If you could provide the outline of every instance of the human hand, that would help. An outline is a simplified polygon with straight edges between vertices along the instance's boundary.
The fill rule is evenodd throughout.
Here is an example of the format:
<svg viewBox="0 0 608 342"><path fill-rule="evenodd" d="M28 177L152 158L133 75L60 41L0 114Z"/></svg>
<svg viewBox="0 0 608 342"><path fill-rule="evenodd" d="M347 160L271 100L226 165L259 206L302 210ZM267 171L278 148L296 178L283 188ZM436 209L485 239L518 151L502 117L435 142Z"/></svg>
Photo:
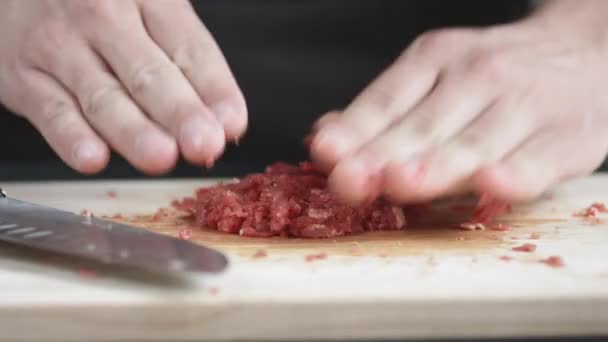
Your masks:
<svg viewBox="0 0 608 342"><path fill-rule="evenodd" d="M40 0L36 1L6 0L0 3L0 99L7 107L25 117L37 128L60 157L73 168L84 173L94 173L105 167L109 158L109 147L113 148L141 171L151 174L163 173L173 168L180 152L189 162L199 165L212 163L222 153L226 140L236 140L246 130L247 118L245 101L218 46L186 0Z"/></svg>
<svg viewBox="0 0 608 342"><path fill-rule="evenodd" d="M329 183L339 197L354 205L383 194L399 203L421 202L465 191L474 191L509 201L532 200L556 183L592 172L602 161L608 150L608 98L604 93L605 76L608 72L605 33L585 20L583 15L571 8L557 12L532 17L518 23L482 29L446 29L425 34L418 39L381 75L344 110L324 115L314 127L310 146L311 156L321 166L330 171ZM581 21L576 26L565 22L568 15ZM603 13L597 24L605 22ZM569 2L571 7L580 3Z"/></svg>

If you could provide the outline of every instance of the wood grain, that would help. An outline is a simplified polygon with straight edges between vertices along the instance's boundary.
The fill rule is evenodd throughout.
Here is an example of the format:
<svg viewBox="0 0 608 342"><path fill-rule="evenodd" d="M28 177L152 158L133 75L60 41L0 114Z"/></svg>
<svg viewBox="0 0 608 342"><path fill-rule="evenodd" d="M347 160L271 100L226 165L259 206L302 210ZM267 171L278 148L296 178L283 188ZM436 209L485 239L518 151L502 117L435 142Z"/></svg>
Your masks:
<svg viewBox="0 0 608 342"><path fill-rule="evenodd" d="M4 332L0 339L105 340L285 339L375 337L468 337L608 334L608 217L593 225L571 215L594 201L608 201L608 176L595 176L569 183L537 202L518 206L502 220L515 228L511 231L464 231L452 228L467 214L456 209L462 202L447 201L434 205L432 215L413 223L404 232L374 233L328 240L242 238L196 229L192 240L221 249L230 256L231 267L221 275L194 275L168 280L21 249L0 244L0 324ZM86 208L100 215L124 214L130 223L177 237L178 227L189 223L182 218L172 217L156 222L151 218L157 208L168 205L172 199L191 194L197 186L208 184L213 180L156 181L2 184L12 197L78 212ZM565 268L552 268L539 261L552 255L561 255L565 261ZM514 252L511 248L526 242L537 244L537 250L532 253ZM306 262L306 255L324 253L328 258ZM95 269L97 277L83 277L79 269ZM254 257L260 249L268 252L266 257ZM533 239L531 233L538 233L541 239ZM109 196L108 191L116 192L116 199ZM500 260L505 255L511 257L510 261Z"/></svg>

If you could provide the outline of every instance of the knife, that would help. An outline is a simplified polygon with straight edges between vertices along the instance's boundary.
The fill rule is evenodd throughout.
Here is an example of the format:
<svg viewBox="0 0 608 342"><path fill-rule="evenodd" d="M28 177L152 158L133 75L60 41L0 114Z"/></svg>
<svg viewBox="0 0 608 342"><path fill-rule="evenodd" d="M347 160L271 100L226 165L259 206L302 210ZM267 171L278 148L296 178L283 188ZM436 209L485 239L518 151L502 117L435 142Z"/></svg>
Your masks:
<svg viewBox="0 0 608 342"><path fill-rule="evenodd" d="M15 244L56 253L87 259L113 265L129 266L157 273L188 272L198 272L217 273L223 271L228 265L228 258L218 251L183 240L138 228L92 217L88 217L11 198L0 188L0 240Z"/></svg>

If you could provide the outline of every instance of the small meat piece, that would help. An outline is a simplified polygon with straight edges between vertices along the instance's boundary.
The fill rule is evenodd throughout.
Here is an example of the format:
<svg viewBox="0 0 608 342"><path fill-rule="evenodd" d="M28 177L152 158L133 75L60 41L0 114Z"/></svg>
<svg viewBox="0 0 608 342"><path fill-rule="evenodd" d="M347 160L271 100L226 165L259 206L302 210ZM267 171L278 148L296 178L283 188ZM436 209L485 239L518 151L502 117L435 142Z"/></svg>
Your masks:
<svg viewBox="0 0 608 342"><path fill-rule="evenodd" d="M539 232L533 232L531 233L529 238L532 239L536 240L540 239L541 235Z"/></svg>
<svg viewBox="0 0 608 342"><path fill-rule="evenodd" d="M507 262L511 261L514 258L512 257L507 255L503 255L498 258L501 260Z"/></svg>
<svg viewBox="0 0 608 342"><path fill-rule="evenodd" d="M155 213L152 218L153 221L155 222L159 222L164 218L168 217L169 215L169 210L166 208L159 208Z"/></svg>
<svg viewBox="0 0 608 342"><path fill-rule="evenodd" d="M363 250L358 246L354 246L349 249L349 254L353 256L359 256L363 255Z"/></svg>
<svg viewBox="0 0 608 342"><path fill-rule="evenodd" d="M211 287L210 289L209 287L209 293L214 296L219 294L219 288L215 287Z"/></svg>
<svg viewBox="0 0 608 342"><path fill-rule="evenodd" d="M80 278L89 279L97 278L97 273L94 269L83 267L82 267L77 270L77 274Z"/></svg>
<svg viewBox="0 0 608 342"><path fill-rule="evenodd" d="M460 224L459 227L466 230L485 230L486 228L484 224L482 223L465 222L465 223Z"/></svg>
<svg viewBox="0 0 608 342"><path fill-rule="evenodd" d="M587 221L593 222L597 222L599 221L598 214L603 213L607 213L608 211L607 207L602 203L597 202L592 204L586 208L580 211L573 214L573 216L580 217Z"/></svg>
<svg viewBox="0 0 608 342"><path fill-rule="evenodd" d="M267 257L268 254L266 250L260 249L261 250L257 250L256 253L254 253L252 257L255 259L263 258Z"/></svg>
<svg viewBox="0 0 608 342"><path fill-rule="evenodd" d="M500 223L501 224L496 225L491 227L490 230L499 231L511 231L512 229L512 227L508 225Z"/></svg>
<svg viewBox="0 0 608 342"><path fill-rule="evenodd" d="M114 216L111 216L112 219L116 219L119 220L124 219L123 215L119 213L116 214L112 215Z"/></svg>
<svg viewBox="0 0 608 342"><path fill-rule="evenodd" d="M327 259L328 255L326 253L320 252L322 253L310 254L306 255L305 257L305 261L308 262L314 262L312 261Z"/></svg>
<svg viewBox="0 0 608 342"><path fill-rule="evenodd" d="M560 268L564 266L565 266L564 259L559 256L551 256L547 258L539 261L551 267L556 268Z"/></svg>
<svg viewBox="0 0 608 342"><path fill-rule="evenodd" d="M113 191L107 191L106 193L109 198L117 198L118 195L117 192Z"/></svg>
<svg viewBox="0 0 608 342"><path fill-rule="evenodd" d="M192 237L193 233L193 230L189 227L183 226L178 228L178 237L183 240L188 240Z"/></svg>
<svg viewBox="0 0 608 342"><path fill-rule="evenodd" d="M512 248L513 251L526 252L534 252L536 249L536 245L531 243L524 243L523 245L517 246Z"/></svg>

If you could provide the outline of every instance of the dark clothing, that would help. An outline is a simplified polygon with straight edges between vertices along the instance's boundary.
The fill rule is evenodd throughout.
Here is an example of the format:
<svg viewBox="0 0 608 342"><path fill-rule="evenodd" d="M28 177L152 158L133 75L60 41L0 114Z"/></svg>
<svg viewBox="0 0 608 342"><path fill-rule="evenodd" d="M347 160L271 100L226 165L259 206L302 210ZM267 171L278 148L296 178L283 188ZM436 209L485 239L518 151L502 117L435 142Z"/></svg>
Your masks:
<svg viewBox="0 0 608 342"><path fill-rule="evenodd" d="M515 0L496 1L470 0L451 1L437 0L414 1L400 0L208 0L192 1L197 11L220 45L247 99L250 115L248 132L238 148L230 147L211 174L216 175L238 175L261 168L266 164L279 160L297 161L308 158L301 142L314 120L326 111L344 106L390 63L421 33L434 28L454 26L478 26L510 21L521 17L528 12L528 2ZM0 179L27 177L60 178L80 176L63 165L34 129L24 121L6 113L0 113ZM117 156L113 156L112 166L99 176L108 177L141 176ZM182 163L171 176L196 176L209 173Z"/></svg>

